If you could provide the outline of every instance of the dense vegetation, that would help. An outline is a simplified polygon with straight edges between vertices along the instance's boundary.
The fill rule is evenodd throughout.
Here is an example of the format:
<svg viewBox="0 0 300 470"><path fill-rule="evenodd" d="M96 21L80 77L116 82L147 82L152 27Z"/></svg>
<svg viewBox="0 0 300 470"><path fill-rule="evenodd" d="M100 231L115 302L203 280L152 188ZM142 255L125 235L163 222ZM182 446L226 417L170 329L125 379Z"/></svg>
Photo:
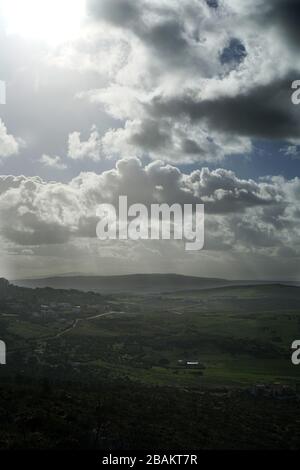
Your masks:
<svg viewBox="0 0 300 470"><path fill-rule="evenodd" d="M300 412L299 403L266 399L254 399L245 392L237 391L227 394L219 390L200 393L153 386L149 387L121 381L99 383L97 387L90 388L73 384L51 384L47 381L37 382L27 381L18 377L14 384L2 384L0 388L0 417L2 424L0 432L0 449L25 449L30 448L53 449L151 449L155 450L174 449L298 449L300 442Z"/></svg>

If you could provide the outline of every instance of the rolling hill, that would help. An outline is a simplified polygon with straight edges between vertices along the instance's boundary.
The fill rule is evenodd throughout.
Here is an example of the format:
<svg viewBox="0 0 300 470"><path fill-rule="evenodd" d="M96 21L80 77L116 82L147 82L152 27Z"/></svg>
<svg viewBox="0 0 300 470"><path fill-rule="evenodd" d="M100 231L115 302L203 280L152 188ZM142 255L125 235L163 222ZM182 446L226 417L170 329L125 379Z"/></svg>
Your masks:
<svg viewBox="0 0 300 470"><path fill-rule="evenodd" d="M15 280L11 282L18 287L40 288L49 287L57 289L74 289L84 291L92 291L106 294L123 293L153 293L196 290L225 287L229 286L242 285L267 284L267 282L247 281L232 281L216 278L205 278L172 274L136 274L132 275L108 276L64 276L34 279Z"/></svg>

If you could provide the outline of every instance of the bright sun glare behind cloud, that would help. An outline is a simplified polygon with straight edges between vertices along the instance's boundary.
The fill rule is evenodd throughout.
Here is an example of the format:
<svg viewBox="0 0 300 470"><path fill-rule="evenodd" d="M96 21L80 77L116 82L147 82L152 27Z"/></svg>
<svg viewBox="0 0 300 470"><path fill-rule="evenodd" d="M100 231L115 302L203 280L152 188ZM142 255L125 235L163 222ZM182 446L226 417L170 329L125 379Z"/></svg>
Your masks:
<svg viewBox="0 0 300 470"><path fill-rule="evenodd" d="M86 0L0 0L0 11L4 21L7 33L11 34L15 34L32 39L43 41L52 44L57 44L71 39L79 34L81 25L85 15Z"/></svg>

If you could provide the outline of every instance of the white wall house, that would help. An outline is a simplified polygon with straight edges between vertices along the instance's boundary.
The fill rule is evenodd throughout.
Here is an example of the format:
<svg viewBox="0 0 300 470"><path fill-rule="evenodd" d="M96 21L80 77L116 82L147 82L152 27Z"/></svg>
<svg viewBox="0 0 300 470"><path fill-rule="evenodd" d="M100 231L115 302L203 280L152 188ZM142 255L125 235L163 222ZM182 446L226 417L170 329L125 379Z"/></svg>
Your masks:
<svg viewBox="0 0 300 470"><path fill-rule="evenodd" d="M0 365L6 365L6 344L2 341L0 341Z"/></svg>

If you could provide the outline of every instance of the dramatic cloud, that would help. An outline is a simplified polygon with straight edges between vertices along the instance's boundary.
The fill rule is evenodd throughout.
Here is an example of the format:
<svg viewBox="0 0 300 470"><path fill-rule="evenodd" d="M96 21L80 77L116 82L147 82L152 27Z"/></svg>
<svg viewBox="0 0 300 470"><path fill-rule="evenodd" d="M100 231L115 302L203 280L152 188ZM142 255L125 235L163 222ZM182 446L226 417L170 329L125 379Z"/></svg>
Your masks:
<svg viewBox="0 0 300 470"><path fill-rule="evenodd" d="M123 126L109 130L102 139L102 149L105 156L146 155L172 162L220 161L227 155L250 153L252 149L251 140L257 138L291 141L299 138L300 120L299 112L291 103L291 83L300 69L298 54L289 47L291 41L297 37L297 2L276 0L272 2L227 0L221 2L198 0L166 0L162 3L155 0L143 0L137 3L131 0L88 0L89 15L99 28L94 30L95 38L108 63L106 72L104 63L94 51L87 53L83 62L109 78L108 86L92 90L80 96L93 102L101 104L109 115L124 122ZM283 35L291 39L286 42ZM81 59L83 45L80 50Z"/></svg>
<svg viewBox="0 0 300 470"><path fill-rule="evenodd" d="M253 152L253 139L271 139L293 144L299 139L300 120L298 108L291 104L291 82L300 75L300 61L297 47L299 35L297 22L299 3L292 0L213 0L142 0L138 2L131 0L87 0L88 19L78 39L61 45L47 55L47 65L63 67L70 84L74 78L73 69L78 75L86 74L95 86L82 86L72 91L78 98L67 104L66 109L84 106L85 116L91 117L86 108L90 103L99 105L98 121L92 117L97 126L87 137L87 126L91 126L90 121L66 132L70 134L68 154L74 167L80 160L94 162L111 157L121 158L128 155L144 156L176 163L219 162L229 155L246 155ZM45 148L38 154L61 155L61 149ZM59 97L61 102L69 92L66 88ZM72 112L70 120L74 121L76 113ZM62 124L66 129L66 118ZM60 145L62 136L59 132Z"/></svg>
<svg viewBox="0 0 300 470"><path fill-rule="evenodd" d="M183 115L188 116L191 121L207 121L210 126L220 131L229 133L233 135L237 135L275 139L295 139L300 137L300 108L291 105L291 88L292 78L281 81L275 81L267 85L262 85L235 96L224 96L217 99L205 99L197 101L191 97L167 99L157 97L153 100L151 112L157 117L166 115L172 117Z"/></svg>
<svg viewBox="0 0 300 470"><path fill-rule="evenodd" d="M87 0L88 16L77 39L47 50L43 46L7 36L0 30L3 52L0 60L5 79L10 76L5 119L8 129L0 120L0 160L4 173L34 175L38 173L41 177L5 176L0 177L0 213L1 241L10 255L43 269L46 257L53 260L54 271L65 249L65 263L72 270L79 259L86 272L98 255L108 272L115 259L115 269L126 270L129 260L135 263L132 270L172 271L180 267L187 273L217 275L231 266L237 276L243 276L245 261L266 276L270 273L296 273L300 255L299 236L299 210L300 186L297 163L300 145L300 107L292 104L292 81L300 79L299 39L299 1L285 0ZM97 205L103 202L116 203L119 195L127 195L130 203L204 203L206 208L206 250L191 259L176 242L162 245L153 243L101 244L95 237ZM27 146L25 150L14 135L23 137ZM236 168L236 172L216 167ZM270 177L259 178L260 173Z"/></svg>
<svg viewBox="0 0 300 470"><path fill-rule="evenodd" d="M47 183L38 178L12 177L2 177L0 181L0 209L2 234L9 240L21 245L36 245L64 243L71 238L82 237L95 238L96 219L96 210L99 204L105 202L117 204L119 195L127 195L130 204L138 202L146 204L167 202L169 204L204 203L209 223L218 222L220 233L226 225L225 233L231 232L231 238L240 233L236 240L237 243L249 242L250 247L258 244L259 237L265 237L264 230L269 234L274 230L274 240L279 241L276 232L280 220L284 223L289 222L287 228L291 230L290 222L295 215L295 223L298 227L298 219L295 205L291 206L291 195L300 195L300 184L298 180L287 182L283 180L256 181L238 179L233 172L220 169L213 171L206 168L187 174L182 173L178 168L156 161L145 167L135 158L119 160L115 169L98 174L92 173L83 173L68 184L58 183ZM208 236L208 247L211 240ZM245 233L250 237L247 241Z"/></svg>

